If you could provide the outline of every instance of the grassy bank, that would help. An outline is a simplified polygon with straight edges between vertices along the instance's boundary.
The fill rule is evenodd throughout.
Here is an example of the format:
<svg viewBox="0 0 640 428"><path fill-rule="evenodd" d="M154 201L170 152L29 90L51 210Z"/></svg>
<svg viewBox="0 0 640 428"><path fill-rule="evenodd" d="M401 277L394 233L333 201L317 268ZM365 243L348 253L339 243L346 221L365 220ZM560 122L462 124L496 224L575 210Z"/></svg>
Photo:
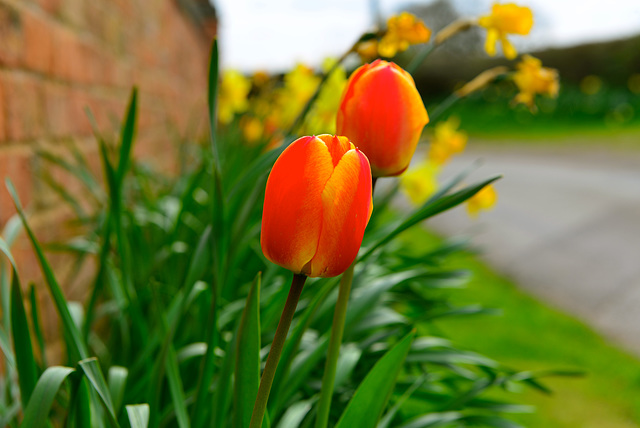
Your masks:
<svg viewBox="0 0 640 428"><path fill-rule="evenodd" d="M514 283L489 268L472 253L462 252L448 258L447 267L468 269L473 275L467 289L447 292L454 304L477 303L502 310L500 315L476 315L472 320L458 317L446 318L424 328L451 338L459 346L483 353L515 368L530 368L536 370L561 369L585 371L584 377L551 377L544 382L553 392L549 396L530 389L523 390L518 402L535 405L536 413L519 415L513 418L527 427L634 427L640 425L640 361L608 343L585 324L541 302L519 290ZM416 228L414 232L405 234L406 244L414 248L434 247L443 239L428 231Z"/></svg>

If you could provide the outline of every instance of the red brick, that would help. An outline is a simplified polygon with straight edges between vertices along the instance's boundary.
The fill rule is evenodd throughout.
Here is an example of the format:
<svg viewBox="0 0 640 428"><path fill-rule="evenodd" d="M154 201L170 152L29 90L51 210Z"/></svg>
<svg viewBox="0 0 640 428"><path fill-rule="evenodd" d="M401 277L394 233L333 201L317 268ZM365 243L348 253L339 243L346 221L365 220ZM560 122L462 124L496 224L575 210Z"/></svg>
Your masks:
<svg viewBox="0 0 640 428"><path fill-rule="evenodd" d="M33 77L22 74L18 72L0 73L0 78L3 88L3 99L5 106L5 123L7 139L15 141L35 138L43 134L43 120L41 108L42 100L42 83Z"/></svg>
<svg viewBox="0 0 640 428"><path fill-rule="evenodd" d="M4 83L2 78L0 76L0 142L5 141L6 139L6 131L5 116L5 112Z"/></svg>
<svg viewBox="0 0 640 428"><path fill-rule="evenodd" d="M51 70L52 56L52 40L53 32L50 22L32 13L25 12L23 16L24 42L24 49L23 60L25 67L37 71L48 74Z"/></svg>
<svg viewBox="0 0 640 428"><path fill-rule="evenodd" d="M33 179L32 156L29 150L25 148L5 148L0 150L0 230L6 222L15 212L14 205L5 185L5 178L10 178L24 207L28 206L32 200L33 188Z"/></svg>
<svg viewBox="0 0 640 428"><path fill-rule="evenodd" d="M48 13L52 15L57 15L60 13L60 9L62 4L62 0L38 0L39 3L42 9Z"/></svg>
<svg viewBox="0 0 640 428"><path fill-rule="evenodd" d="M69 89L62 85L53 83L49 83L45 86L44 97L44 108L48 132L49 135L57 138L71 135L71 125L70 121L74 119L68 113L70 110L70 105Z"/></svg>
<svg viewBox="0 0 640 428"><path fill-rule="evenodd" d="M19 64L21 57L24 43L23 26L23 21L21 16L17 10L6 4L0 2L0 65L11 66L15 66Z"/></svg>
<svg viewBox="0 0 640 428"><path fill-rule="evenodd" d="M54 76L67 81L76 81L83 73L83 67L79 42L76 34L65 28L56 28L53 35L55 50L52 61L52 72Z"/></svg>

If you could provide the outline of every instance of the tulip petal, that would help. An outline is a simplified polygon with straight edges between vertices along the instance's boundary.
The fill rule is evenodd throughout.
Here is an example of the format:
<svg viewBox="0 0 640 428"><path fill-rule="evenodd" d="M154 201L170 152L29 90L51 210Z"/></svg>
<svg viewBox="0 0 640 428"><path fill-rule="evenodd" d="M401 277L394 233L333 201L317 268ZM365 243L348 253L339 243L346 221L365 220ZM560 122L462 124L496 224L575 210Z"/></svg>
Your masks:
<svg viewBox="0 0 640 428"><path fill-rule="evenodd" d="M321 219L323 210L322 193L334 170L331 154L324 143L316 137L302 137L307 140L302 142L298 140L290 145L277 160L267 182L262 224L261 243L263 252L269 260L296 273L307 273L302 270L316 253L322 225Z"/></svg>
<svg viewBox="0 0 640 428"><path fill-rule="evenodd" d="M348 268L356 257L362 241L365 229L371 214L372 202L371 174L367 158L360 151L353 149L344 154L327 183L322 193L323 214L322 219L322 231L316 253L312 259L310 276L316 276L329 277L338 275Z"/></svg>
<svg viewBox="0 0 640 428"><path fill-rule="evenodd" d="M337 133L348 137L369 158L373 175L377 177L398 175L406 169L414 152L422 130L428 121L427 113L411 76L395 64L377 60L367 68L361 67L362 71L356 71L348 84L349 89L345 93L338 116Z"/></svg>

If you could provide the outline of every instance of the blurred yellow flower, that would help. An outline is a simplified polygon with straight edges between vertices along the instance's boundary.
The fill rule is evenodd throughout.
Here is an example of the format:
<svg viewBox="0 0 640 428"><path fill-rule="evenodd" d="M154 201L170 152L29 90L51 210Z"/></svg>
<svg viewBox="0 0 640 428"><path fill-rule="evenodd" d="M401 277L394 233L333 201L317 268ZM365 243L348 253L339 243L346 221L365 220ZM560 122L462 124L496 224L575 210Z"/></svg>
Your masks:
<svg viewBox="0 0 640 428"><path fill-rule="evenodd" d="M367 63L372 61L378 57L378 42L376 39L372 39L357 44L356 49L357 54L358 54L363 62Z"/></svg>
<svg viewBox="0 0 640 428"><path fill-rule="evenodd" d="M557 70L550 68L543 67L540 60L529 55L525 55L520 63L517 64L517 70L514 74L513 79L520 92L513 100L517 103L523 103L533 110L535 109L534 99L536 94L541 94L553 97L557 96L559 89L558 75Z"/></svg>
<svg viewBox="0 0 640 428"><path fill-rule="evenodd" d="M423 161L418 166L410 168L403 174L399 177L401 189L409 198L413 204L420 205L427 201L427 199L435 193L438 187L437 178L440 169L438 165L429 161Z"/></svg>
<svg viewBox="0 0 640 428"><path fill-rule="evenodd" d="M226 125L232 121L235 114L245 112L249 106L247 99L251 86L250 81L242 74L238 71L234 70L225 70L222 75L218 103L218 118L219 122Z"/></svg>
<svg viewBox="0 0 640 428"><path fill-rule="evenodd" d="M491 56L495 56L496 52L496 42L501 41L503 52L507 59L513 59L518 55L514 47L507 38L507 34L527 35L531 30L533 23L533 15L531 11L528 7L522 7L513 3L501 4L493 4L491 14L479 18L478 24L487 29L487 38L485 44L485 50Z"/></svg>
<svg viewBox="0 0 640 428"><path fill-rule="evenodd" d="M485 210L489 210L496 204L497 198L497 194L493 186L494 185L488 185L483 188L477 193L469 199L467 201L467 210L470 217L475 218L478 216L479 212Z"/></svg>
<svg viewBox="0 0 640 428"><path fill-rule="evenodd" d="M346 70L340 66L334 69L328 77L320 93L306 119L304 128L302 133L306 135L335 134L336 130L336 118L341 99L342 94L347 82ZM328 58L324 60L322 68L325 73L329 72L336 64L337 60L332 58Z"/></svg>
<svg viewBox="0 0 640 428"><path fill-rule="evenodd" d="M269 82L270 78L269 74L265 71L263 70L259 70L255 72L254 73L252 77L253 83L256 87L260 88L264 86L265 84Z"/></svg>
<svg viewBox="0 0 640 428"><path fill-rule="evenodd" d="M312 69L302 64L298 64L296 67L284 76L284 86L278 90L275 96L275 106L271 106L279 111L278 118L279 119L278 128L282 129L286 129L291 126L319 85L320 78L314 74Z"/></svg>
<svg viewBox="0 0 640 428"><path fill-rule="evenodd" d="M445 121L440 122L435 126L434 135L430 144L428 155L429 159L436 164L441 165L447 162L451 156L462 152L466 145L468 138L466 133L458 130L460 122L458 118L451 117Z"/></svg>
<svg viewBox="0 0 640 428"><path fill-rule="evenodd" d="M388 57L393 57L399 52L405 51L409 46L414 44L425 43L430 39L431 31L425 26L424 22L408 12L403 12L399 15L395 15L390 17L387 22L387 31L381 39L378 45L378 50L381 56Z"/></svg>
<svg viewBox="0 0 640 428"><path fill-rule="evenodd" d="M262 121L258 118L245 115L240 121L240 125L243 135L245 139L248 143L254 143L260 140L263 136L264 127Z"/></svg>

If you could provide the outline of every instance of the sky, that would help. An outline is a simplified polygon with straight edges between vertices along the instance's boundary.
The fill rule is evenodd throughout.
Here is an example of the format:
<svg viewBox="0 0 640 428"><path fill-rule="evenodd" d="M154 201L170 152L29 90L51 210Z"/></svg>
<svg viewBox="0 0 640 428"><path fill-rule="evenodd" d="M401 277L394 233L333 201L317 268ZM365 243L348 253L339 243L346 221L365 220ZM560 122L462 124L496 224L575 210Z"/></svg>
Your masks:
<svg viewBox="0 0 640 428"><path fill-rule="evenodd" d="M348 49L362 33L372 28L371 2L376 0L212 0L220 16L219 35L222 65L226 68L234 68L246 72L262 69L274 72L290 69L298 62L318 67L323 58L330 56L336 57ZM524 51L540 48L567 46L587 42L613 39L640 34L640 0L516 0L517 4L530 7L534 14L534 27L528 37L514 36L510 38L518 49ZM490 10L493 0L452 0L455 7L465 16L471 17L484 15ZM429 4L433 0L377 0L383 16L387 16L402 10L409 4Z"/></svg>

